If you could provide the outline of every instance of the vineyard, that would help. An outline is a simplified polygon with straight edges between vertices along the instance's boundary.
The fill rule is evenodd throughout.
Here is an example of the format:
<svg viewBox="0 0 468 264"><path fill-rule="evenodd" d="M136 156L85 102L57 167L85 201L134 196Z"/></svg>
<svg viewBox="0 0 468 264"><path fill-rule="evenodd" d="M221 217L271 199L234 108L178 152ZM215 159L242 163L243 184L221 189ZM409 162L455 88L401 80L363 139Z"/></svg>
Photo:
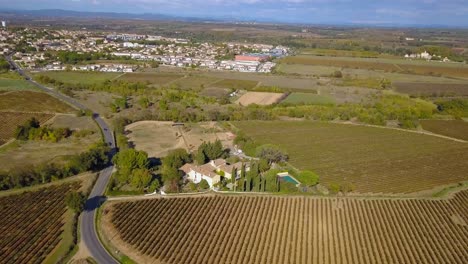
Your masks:
<svg viewBox="0 0 468 264"><path fill-rule="evenodd" d="M81 184L78 183L67 185L61 185L45 188L32 192L26 192L22 194L0 197L0 263L42 263L44 260L57 246L61 242L64 224L63 220L63 216L66 211L64 199L66 193L73 189L78 189Z"/></svg>
<svg viewBox="0 0 468 264"><path fill-rule="evenodd" d="M412 95L419 96L468 96L468 84L455 84L447 83L449 84L437 83L416 83L400 82L396 82L392 84L396 91Z"/></svg>
<svg viewBox="0 0 468 264"><path fill-rule="evenodd" d="M34 117L42 124L54 116L53 114L37 113L30 113L8 112L0 112L0 145L6 142L14 137L14 133L18 125L22 125L28 120Z"/></svg>
<svg viewBox="0 0 468 264"><path fill-rule="evenodd" d="M410 193L433 189L439 186L456 183L467 180L468 170L466 163L468 159L468 148L467 144L431 136L389 129L350 125L317 122L269 121L271 122L250 121L248 122L236 122L235 126L242 130L258 144L276 144L285 150L289 155L289 163L301 170L307 169L316 172L319 176L322 184L340 183L351 183L359 193Z"/></svg>
<svg viewBox="0 0 468 264"><path fill-rule="evenodd" d="M72 107L65 103L45 93L40 92L26 91L13 91L15 92L4 93L0 95L0 110L7 111L31 112L66 113L71 113L75 111Z"/></svg>
<svg viewBox="0 0 468 264"><path fill-rule="evenodd" d="M163 198L113 204L105 217L110 219L118 235L113 237L113 241L119 240L127 246L119 249L140 263L325 263L465 263L468 258L468 207L468 190L459 193L449 200L381 199L368 200L352 198L342 198L326 199L306 197L252 197L217 196L190 198Z"/></svg>

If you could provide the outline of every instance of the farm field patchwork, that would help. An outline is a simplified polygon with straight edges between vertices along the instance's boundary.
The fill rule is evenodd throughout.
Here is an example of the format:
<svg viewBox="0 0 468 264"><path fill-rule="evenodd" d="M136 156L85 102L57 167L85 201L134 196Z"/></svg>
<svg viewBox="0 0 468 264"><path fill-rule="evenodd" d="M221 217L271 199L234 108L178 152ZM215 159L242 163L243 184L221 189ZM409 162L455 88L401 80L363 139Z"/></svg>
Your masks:
<svg viewBox="0 0 468 264"><path fill-rule="evenodd" d="M320 95L309 93L301 93L297 92L299 93L291 93L286 99L282 101L282 103L299 104L306 104L325 105L334 104L336 103L334 98L329 96L324 95Z"/></svg>
<svg viewBox="0 0 468 264"><path fill-rule="evenodd" d="M285 96L285 94L281 93L256 92L248 92L244 94L235 102L239 104L239 105L246 106L247 106L251 104L264 105L269 105L280 102Z"/></svg>
<svg viewBox="0 0 468 264"><path fill-rule="evenodd" d="M383 199L334 198L247 196L212 196L185 198L160 198L128 202L106 203L101 227L104 233L120 251L139 263L306 263L464 263L468 257L468 228L468 212L465 205L468 201L468 191L462 191L449 200Z"/></svg>
<svg viewBox="0 0 468 264"><path fill-rule="evenodd" d="M54 116L55 115L43 113L30 113L8 112L0 112L0 140L5 142L9 140L14 137L14 133L18 125L23 125L27 121L34 117L42 124Z"/></svg>
<svg viewBox="0 0 468 264"><path fill-rule="evenodd" d="M16 111L23 112L33 112L64 113L70 113L74 111L72 107L65 103L45 93L40 92L24 91L14 91L16 92L6 93L0 94L0 110Z"/></svg>
<svg viewBox="0 0 468 264"><path fill-rule="evenodd" d="M91 72L71 71L48 71L44 72L37 73L34 75L40 75L47 76L53 79L60 81L64 83L79 84L92 84L109 80L114 79L122 73Z"/></svg>
<svg viewBox="0 0 468 264"><path fill-rule="evenodd" d="M171 82L181 78L184 76L180 74L162 73L126 73L121 76L117 79L120 80L134 82L147 82L151 84L160 86L165 85Z"/></svg>
<svg viewBox="0 0 468 264"><path fill-rule="evenodd" d="M81 185L76 182L71 184L64 184L40 189L36 191L27 192L20 194L0 197L0 231L2 235L2 239L0 239L0 257L4 263L42 263L47 257L63 240L64 224L64 215L67 210L64 199L66 193L72 190L77 190Z"/></svg>
<svg viewBox="0 0 468 264"><path fill-rule="evenodd" d="M420 122L422 127L426 130L434 133L443 135L468 141L468 122L460 120L422 120Z"/></svg>
<svg viewBox="0 0 468 264"><path fill-rule="evenodd" d="M394 82L393 85L394 89L399 92L417 96L468 96L468 84L444 83L420 83L398 82Z"/></svg>
<svg viewBox="0 0 468 264"><path fill-rule="evenodd" d="M281 60L281 63L290 64L317 65L337 67L379 70L390 72L396 72L416 74L437 76L439 75L453 77L468 77L468 67L461 64L444 64L441 66L430 63L426 63L423 61L416 61L414 62L401 60L369 59L354 59L338 57L303 56L299 55L299 56L286 57Z"/></svg>
<svg viewBox="0 0 468 264"><path fill-rule="evenodd" d="M355 191L361 193L409 193L432 189L439 186L468 180L468 144L457 142L428 135L390 129L353 125L326 123L307 121L276 121L268 122L252 121L250 122L237 122L233 124L260 144L272 143L278 145L287 151L290 157L290 163L300 169L308 169L318 173L323 184L338 183L352 183L355 187Z"/></svg>

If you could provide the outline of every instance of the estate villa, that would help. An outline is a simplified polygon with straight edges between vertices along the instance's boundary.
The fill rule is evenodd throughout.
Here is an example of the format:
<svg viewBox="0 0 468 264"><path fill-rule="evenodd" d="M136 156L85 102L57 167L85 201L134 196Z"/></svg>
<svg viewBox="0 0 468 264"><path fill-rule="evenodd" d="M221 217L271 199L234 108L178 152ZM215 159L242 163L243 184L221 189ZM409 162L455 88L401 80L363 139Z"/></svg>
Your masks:
<svg viewBox="0 0 468 264"><path fill-rule="evenodd" d="M250 170L249 164L245 163L238 162L233 164L229 164L223 159L216 159L202 165L197 165L188 163L179 168L182 171L186 174L187 179L195 183L200 183L203 179L207 181L211 189L215 185L221 181L222 177L228 179L232 179L232 172L235 168L236 172L236 178L240 177L241 171L243 164L245 165L246 172Z"/></svg>

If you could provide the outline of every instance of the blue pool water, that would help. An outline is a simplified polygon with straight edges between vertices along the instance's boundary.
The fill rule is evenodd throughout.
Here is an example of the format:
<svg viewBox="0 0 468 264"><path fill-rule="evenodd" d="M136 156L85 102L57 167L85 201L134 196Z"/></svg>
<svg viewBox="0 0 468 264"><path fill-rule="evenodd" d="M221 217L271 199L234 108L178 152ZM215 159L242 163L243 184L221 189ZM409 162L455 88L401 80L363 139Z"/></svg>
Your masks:
<svg viewBox="0 0 468 264"><path fill-rule="evenodd" d="M299 182L295 180L295 179L288 175L284 176L281 176L282 179L288 182L294 183L295 184L299 184Z"/></svg>

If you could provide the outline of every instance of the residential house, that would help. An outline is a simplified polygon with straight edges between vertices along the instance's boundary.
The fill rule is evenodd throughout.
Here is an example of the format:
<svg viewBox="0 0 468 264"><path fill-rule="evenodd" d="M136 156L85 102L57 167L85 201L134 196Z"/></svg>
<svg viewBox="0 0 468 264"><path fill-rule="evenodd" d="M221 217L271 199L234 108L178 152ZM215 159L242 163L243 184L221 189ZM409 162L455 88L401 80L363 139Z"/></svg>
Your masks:
<svg viewBox="0 0 468 264"><path fill-rule="evenodd" d="M223 159L216 159L202 165L197 165L188 163L182 166L179 170L183 171L186 175L187 179L195 183L199 183L203 180L206 180L212 189L215 185L221 181L222 177L229 179L233 178L232 177L232 172L234 167L237 171L236 178L239 178L241 173L242 163L238 162L234 164L229 164ZM250 171L250 168L246 162L246 171Z"/></svg>

